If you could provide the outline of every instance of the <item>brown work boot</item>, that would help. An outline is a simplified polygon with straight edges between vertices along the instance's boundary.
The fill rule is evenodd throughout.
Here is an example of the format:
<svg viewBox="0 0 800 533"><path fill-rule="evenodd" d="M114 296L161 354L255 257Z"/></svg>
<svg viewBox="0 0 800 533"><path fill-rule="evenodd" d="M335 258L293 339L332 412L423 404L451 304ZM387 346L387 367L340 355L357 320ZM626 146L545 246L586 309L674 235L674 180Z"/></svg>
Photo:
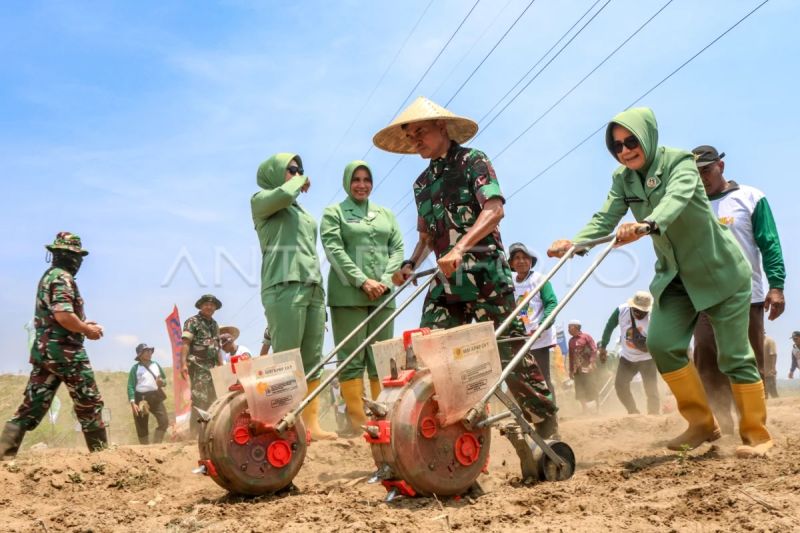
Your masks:
<svg viewBox="0 0 800 533"><path fill-rule="evenodd" d="M687 430L677 437L668 441L667 448L671 450L681 451L694 449L705 442L709 442L719 439L721 435L720 429L715 420L711 410L703 387L696 369L690 362L686 367L676 371L663 374L663 378L670 388L675 397L679 411L689 424Z"/></svg>
<svg viewBox="0 0 800 533"><path fill-rule="evenodd" d="M739 411L740 419L739 431L744 445L737 448L735 456L744 458L753 457L764 457L773 446L773 441L766 427L766 403L764 397L764 390L763 381L751 384L732 384L732 389L735 402Z"/></svg>
<svg viewBox="0 0 800 533"><path fill-rule="evenodd" d="M7 422L0 437L0 461L7 459L11 459L15 457L17 453L25 434L25 430L20 426L11 422Z"/></svg>

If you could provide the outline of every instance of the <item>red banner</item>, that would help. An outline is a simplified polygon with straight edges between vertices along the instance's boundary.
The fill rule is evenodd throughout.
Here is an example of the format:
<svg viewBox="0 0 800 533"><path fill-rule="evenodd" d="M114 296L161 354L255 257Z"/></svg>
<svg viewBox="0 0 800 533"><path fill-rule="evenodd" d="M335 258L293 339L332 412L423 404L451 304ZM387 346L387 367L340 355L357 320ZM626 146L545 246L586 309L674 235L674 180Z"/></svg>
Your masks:
<svg viewBox="0 0 800 533"><path fill-rule="evenodd" d="M171 313L165 320L168 334L172 349L174 395L175 413L175 431L179 434L188 431L191 407L190 386L188 381L181 376L181 353L183 345L182 338L182 325L176 305Z"/></svg>

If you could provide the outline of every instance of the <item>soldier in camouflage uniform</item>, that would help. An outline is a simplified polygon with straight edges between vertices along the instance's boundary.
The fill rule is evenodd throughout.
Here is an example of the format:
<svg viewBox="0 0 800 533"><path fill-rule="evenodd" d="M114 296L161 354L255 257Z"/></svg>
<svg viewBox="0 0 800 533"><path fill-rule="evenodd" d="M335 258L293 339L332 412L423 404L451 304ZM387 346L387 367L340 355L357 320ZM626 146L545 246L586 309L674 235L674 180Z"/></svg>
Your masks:
<svg viewBox="0 0 800 533"><path fill-rule="evenodd" d="M82 249L81 240L77 235L61 231L47 250L52 253L52 267L45 272L38 285L34 320L35 338L30 355L30 362L33 367L24 394L24 399L12 419L7 422L0 438L0 459L15 456L26 432L35 429L47 412L61 383L66 385L74 404L74 411L80 423L89 450L94 451L107 446L106 430L101 415L103 404L89 359L83 345L85 337L95 341L103 336L103 328L96 323L85 319L84 306L75 278L87 251Z"/></svg>
<svg viewBox="0 0 800 533"><path fill-rule="evenodd" d="M498 225L503 216L503 199L494 170L487 156L478 150L463 147L459 145L477 133L477 124L469 119L457 116L421 96L373 139L377 147L397 153L414 153L431 160L427 169L418 177L413 186L418 215L419 240L411 257L392 278L398 286L409 277L415 267L434 250L442 275L435 279L425 299L421 327L448 328L476 321L492 321L497 327L516 306L511 271L504 255ZM541 421L536 427L547 437L553 432L556 408L542 374L532 356L525 358L507 380L507 384L529 420ZM505 365L513 357L514 349L504 342L500 347L501 359ZM524 336L525 331L521 321L514 320L509 334Z"/></svg>
<svg viewBox="0 0 800 533"><path fill-rule="evenodd" d="M210 370L220 364L219 328L217 322L212 318L214 313L223 305L216 297L210 294L205 294L194 305L200 312L185 321L182 336L183 341L181 372L185 380L188 376L190 385L192 409L207 410L216 399L216 395ZM190 434L195 437L198 432L197 414L193 412L190 418Z"/></svg>

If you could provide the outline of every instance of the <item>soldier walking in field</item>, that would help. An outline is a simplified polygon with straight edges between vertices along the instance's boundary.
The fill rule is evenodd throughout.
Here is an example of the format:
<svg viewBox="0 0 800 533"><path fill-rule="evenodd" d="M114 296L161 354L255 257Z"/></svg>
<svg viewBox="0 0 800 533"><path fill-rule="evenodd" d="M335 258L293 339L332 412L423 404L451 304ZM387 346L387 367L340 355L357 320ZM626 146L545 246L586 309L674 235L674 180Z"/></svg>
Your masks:
<svg viewBox="0 0 800 533"><path fill-rule="evenodd" d="M221 301L211 294L207 294L200 297L194 306L200 311L185 321L182 334L183 344L181 355L181 375L190 381L192 412L190 416L190 434L193 437L198 435L198 421L194 409L207 410L216 399L216 395L210 370L220 364L219 327L213 316L216 311L222 307Z"/></svg>
<svg viewBox="0 0 800 533"><path fill-rule="evenodd" d="M88 356L83 345L85 338L96 340L102 337L104 328L95 322L86 320L83 300L74 279L88 251L83 249L79 236L68 232L59 232L52 245L45 246L52 255L52 265L43 275L38 285L34 320L35 338L30 355L32 370L24 394L24 399L14 415L6 424L0 437L0 459L15 457L26 432L36 428L46 414L61 383L65 384L74 403L74 410L83 432L88 449L94 451L107 447L107 434L101 415L103 403Z"/></svg>

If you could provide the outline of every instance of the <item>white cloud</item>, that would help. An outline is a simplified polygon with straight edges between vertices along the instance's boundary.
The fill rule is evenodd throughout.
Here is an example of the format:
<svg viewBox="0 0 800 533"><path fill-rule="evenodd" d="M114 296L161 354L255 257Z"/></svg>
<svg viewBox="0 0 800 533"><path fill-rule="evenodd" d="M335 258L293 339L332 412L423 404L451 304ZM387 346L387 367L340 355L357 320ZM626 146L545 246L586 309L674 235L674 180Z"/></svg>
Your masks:
<svg viewBox="0 0 800 533"><path fill-rule="evenodd" d="M118 334L113 337L113 340L119 344L125 347L134 347L139 344L139 337L135 335L131 334Z"/></svg>

